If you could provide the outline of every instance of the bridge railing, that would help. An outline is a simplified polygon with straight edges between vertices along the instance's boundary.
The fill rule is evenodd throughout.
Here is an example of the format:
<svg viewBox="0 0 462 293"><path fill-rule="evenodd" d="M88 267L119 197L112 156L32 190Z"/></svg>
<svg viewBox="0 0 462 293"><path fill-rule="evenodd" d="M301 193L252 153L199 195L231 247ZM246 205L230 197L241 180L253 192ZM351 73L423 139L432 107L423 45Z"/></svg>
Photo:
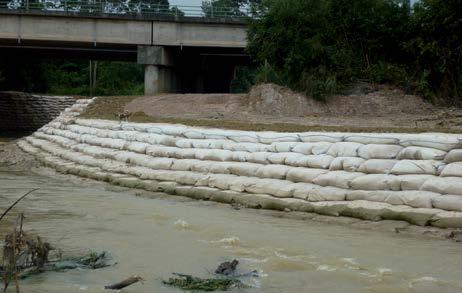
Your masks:
<svg viewBox="0 0 462 293"><path fill-rule="evenodd" d="M127 1L117 0L0 0L0 11L23 12L34 12L76 15L118 15L149 18L158 16L173 17L177 18L186 17L215 18L220 18L243 19L251 17L250 9L242 8L216 6L209 2L204 2L202 6L164 5L155 4L140 0L131 0Z"/></svg>

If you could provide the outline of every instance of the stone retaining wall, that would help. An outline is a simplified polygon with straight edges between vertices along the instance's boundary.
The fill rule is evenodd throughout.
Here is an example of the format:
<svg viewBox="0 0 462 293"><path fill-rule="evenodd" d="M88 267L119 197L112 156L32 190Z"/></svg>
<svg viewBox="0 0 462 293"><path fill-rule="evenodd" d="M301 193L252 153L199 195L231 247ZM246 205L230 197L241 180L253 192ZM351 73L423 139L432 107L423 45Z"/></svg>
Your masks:
<svg viewBox="0 0 462 293"><path fill-rule="evenodd" d="M92 100L80 100L58 117L17 144L25 151L36 155L39 160L57 171L105 181L124 186L187 196L193 198L230 203L236 203L255 208L302 211L334 216L347 216L370 220L394 219L424 226L462 228L462 143L460 135L436 133L412 134L378 133L348 133L318 132L296 133L256 132L201 128L167 124L118 122L101 120L79 119L78 115Z"/></svg>
<svg viewBox="0 0 462 293"><path fill-rule="evenodd" d="M0 131L5 132L26 132L33 131L39 128L49 122L60 114L65 108L70 106L75 103L75 99L71 97L59 96L46 96L15 92L0 92Z"/></svg>

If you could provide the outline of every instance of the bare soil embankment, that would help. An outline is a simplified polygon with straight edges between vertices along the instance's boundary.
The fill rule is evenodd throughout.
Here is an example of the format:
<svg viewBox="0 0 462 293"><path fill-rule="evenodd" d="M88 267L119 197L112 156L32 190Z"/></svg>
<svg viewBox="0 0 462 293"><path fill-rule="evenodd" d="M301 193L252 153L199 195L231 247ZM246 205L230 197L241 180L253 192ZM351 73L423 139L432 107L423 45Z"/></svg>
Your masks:
<svg viewBox="0 0 462 293"><path fill-rule="evenodd" d="M432 131L445 132L462 132L462 109L435 106L425 101L420 97L406 94L400 90L384 86L368 86L346 95L330 96L325 103L317 101L277 85L264 84L256 86L247 94L160 94L155 96L105 97L99 99L81 116L90 118L117 119L114 114L119 111L127 110L133 113L130 121L141 122L156 122L179 123L196 126L203 126L251 130L300 131L322 130L329 131L345 131L416 132Z"/></svg>

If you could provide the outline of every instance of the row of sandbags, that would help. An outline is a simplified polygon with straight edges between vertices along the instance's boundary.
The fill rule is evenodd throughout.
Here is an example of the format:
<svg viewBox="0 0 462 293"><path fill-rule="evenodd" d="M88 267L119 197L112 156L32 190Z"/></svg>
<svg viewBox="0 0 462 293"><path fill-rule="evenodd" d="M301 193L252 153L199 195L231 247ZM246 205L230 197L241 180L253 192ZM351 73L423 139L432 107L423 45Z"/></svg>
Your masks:
<svg viewBox="0 0 462 293"><path fill-rule="evenodd" d="M191 148L183 148L181 143L170 136L124 131L101 130L72 125L68 125L65 129L57 129L49 126L42 128L41 132L51 135L70 139L83 143L115 149L126 150L158 157L171 157L181 159L194 159L205 160L246 162L262 164L275 164L311 168L328 169L332 171L341 170L352 172L358 172L370 174L386 174L403 175L408 174L431 175L446 177L462 177L462 162L454 162L449 164L436 160L415 160L405 159L401 160L389 159L375 159L373 155L371 159L365 159L357 157L332 156L328 151L334 148L338 148L340 144L347 144L342 142L331 144L330 148L324 148L324 154L320 151L311 155L295 152L279 152L259 151L253 152L236 148L227 148L226 143L230 145L243 143L225 142L220 145L226 149L214 149L207 145L193 144ZM325 143L300 143L300 145L321 145ZM410 152L420 147L409 147L404 149ZM382 145L364 145L371 148ZM397 147L391 145L388 147Z"/></svg>
<svg viewBox="0 0 462 293"><path fill-rule="evenodd" d="M204 173L231 174L239 176L247 176L274 179L282 179L294 182L304 182L347 189L368 190L391 190L395 191L406 190L429 190L444 194L462 194L462 178L441 178L433 175L417 174L408 174L397 176L390 174L367 174L359 172L330 171L323 169L288 166L279 164L266 164L234 161L230 162L217 160L207 156L207 152L203 152L203 156L189 156L185 158L173 158L148 151L147 154L131 151L130 144L125 148L111 148L111 144L107 145L101 144L93 144L77 135L72 139L55 135L51 135L36 131L33 135L38 138L53 142L63 147L95 157L115 160L155 169L182 171L194 171ZM436 184L442 181L449 184Z"/></svg>
<svg viewBox="0 0 462 293"><path fill-rule="evenodd" d="M87 119L76 119L75 124L94 128L112 130L122 130L135 131L196 139L219 139L230 140L238 142L245 142L269 144L276 142L352 142L363 144L391 144L405 146L420 146L448 151L452 149L462 147L461 137L456 134L434 133L413 134L391 133L357 133L323 132L287 133L279 132L261 131L259 132L217 129L193 127L188 126L157 123L118 123L115 121Z"/></svg>
<svg viewBox="0 0 462 293"><path fill-rule="evenodd" d="M326 140L321 140L325 136L317 136L320 141L304 142L282 142L277 140L265 143L257 142L244 142L236 141L231 138L199 138L180 136L181 132L165 131L161 133L151 132L144 132L137 130L127 130L126 123L115 124L111 122L103 121L103 124L110 124L105 128L96 121L94 127L90 126L95 120L75 119L71 125L53 125L53 127L67 129L80 134L92 134L104 138L117 138L127 140L187 148L220 149L234 151L261 152L291 152L309 155L317 155L324 154L336 157L355 157L365 159L387 159L436 160L443 160L447 163L462 161L462 146L459 142L459 138L453 135L449 135L450 139L443 139L437 142L439 135L432 135L433 141L423 140L428 138L427 134L413 135L407 140L403 140L402 145L382 143L362 143L351 141L342 141L338 142ZM416 146L411 143L418 142L429 142L428 146ZM403 134L396 135L404 137ZM419 136L422 140L418 140Z"/></svg>
<svg viewBox="0 0 462 293"><path fill-rule="evenodd" d="M94 147L93 151L85 152L92 146L76 144L67 149L54 142L46 141L47 136L37 135L42 138L26 137L28 143L51 154L82 165L101 168L105 171L117 173L127 173L145 179L153 179L163 181L172 181L186 185L195 185L212 187L221 189L252 193L262 193L285 198L293 197L313 201L365 200L388 203L395 205L407 205L412 207L429 208L434 207L449 210L462 211L462 196L456 195L440 195L441 188L453 188L456 193L460 191L452 185L446 186L440 182L442 178L436 177L431 180L423 180L409 176L395 176L394 181L390 178L386 179L367 175L359 176L353 173L339 171L335 172L318 172L323 170L318 170L302 168L292 168L286 177L277 178L271 176L271 172L278 172L279 166L251 166L247 163L237 163L209 162L197 160L179 160L164 158L154 158L144 155L127 152ZM416 180L422 181L420 190L400 190L404 187L418 189L415 185ZM358 190L348 190L349 186Z"/></svg>
<svg viewBox="0 0 462 293"><path fill-rule="evenodd" d="M123 186L134 188L140 188L152 191L159 191L186 196L198 199L209 200L228 203L238 203L248 207L282 210L290 209L295 211L310 212L333 216L346 216L375 221L384 219L403 220L418 225L431 225L444 228L455 228L462 227L462 212L448 212L437 209L421 208L413 208L401 205L392 205L387 203L373 202L363 200L347 201L331 201L315 202L294 198L281 198L259 193L250 195L244 192L228 190L222 190L218 188L201 186L188 186L169 181L162 181L141 179L135 176L105 171L98 167L87 166L46 153L23 140L17 143L26 152L35 154L40 161L60 172L109 182ZM127 171L131 167L127 166Z"/></svg>

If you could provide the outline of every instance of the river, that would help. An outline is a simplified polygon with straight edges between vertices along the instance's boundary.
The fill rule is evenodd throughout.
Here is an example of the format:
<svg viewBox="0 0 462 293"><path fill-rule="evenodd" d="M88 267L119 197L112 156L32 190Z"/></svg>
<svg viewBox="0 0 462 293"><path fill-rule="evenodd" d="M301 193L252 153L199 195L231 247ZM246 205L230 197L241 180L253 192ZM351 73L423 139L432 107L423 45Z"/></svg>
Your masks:
<svg viewBox="0 0 462 293"><path fill-rule="evenodd" d="M256 270L260 271L260 277L243 279L255 288L234 290L237 292L461 292L462 245L449 241L374 231L369 231L337 225L279 217L272 213L247 209L236 210L227 205L197 201L171 196L148 198L134 195L135 191L110 187L89 181L85 183L68 180L61 176L52 177L18 172L0 172L0 211L30 188L40 188L21 202L9 217L10 222L18 211L26 214L25 229L37 233L66 253L85 252L91 250L110 250L118 265L96 270L77 270L47 273L20 281L22 292L106 292L103 286L123 279L133 274L141 275L146 281L126 288L124 292L181 292L165 286L160 281L169 277L171 272L177 272L207 277L221 261L238 259L241 272ZM3 240L5 230L10 226L5 222L1 226L0 233Z"/></svg>

